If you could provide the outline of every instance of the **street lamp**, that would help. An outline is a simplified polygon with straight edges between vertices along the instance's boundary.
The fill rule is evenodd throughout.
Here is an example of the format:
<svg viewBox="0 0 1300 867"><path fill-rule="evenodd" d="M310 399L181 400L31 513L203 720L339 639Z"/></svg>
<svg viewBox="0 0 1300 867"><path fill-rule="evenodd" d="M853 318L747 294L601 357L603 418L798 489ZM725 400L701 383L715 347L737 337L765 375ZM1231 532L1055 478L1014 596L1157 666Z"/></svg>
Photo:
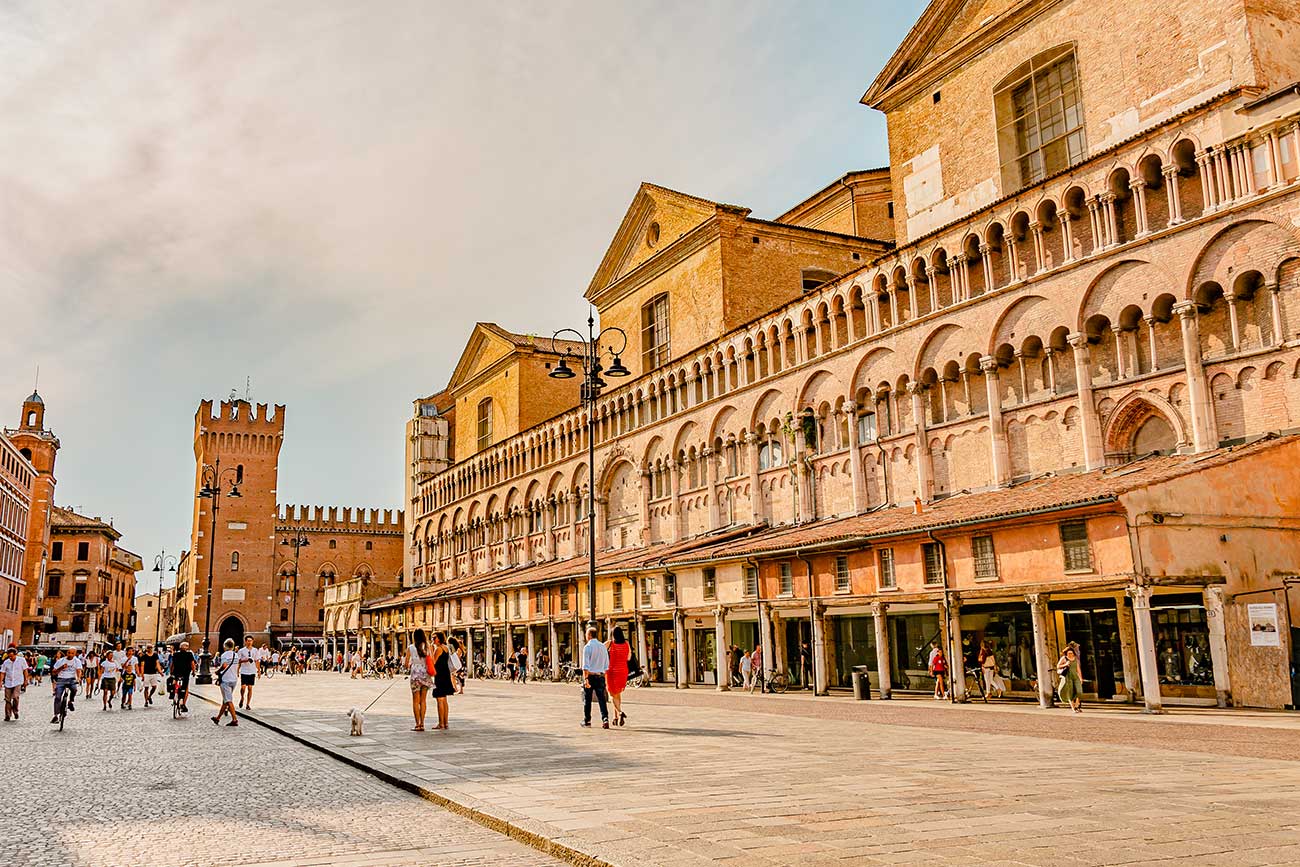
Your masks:
<svg viewBox="0 0 1300 867"><path fill-rule="evenodd" d="M589 314L585 338L578 330L567 328L554 332L551 341L551 352L562 355L559 364L547 374L554 379L570 379L578 375L569 362L579 365L583 376L580 391L580 401L587 413L588 467L588 558L589 628L597 628L596 607L596 547L594 445L596 429L595 410L600 391L607 386L600 374L615 377L630 376L630 371L622 364L620 356L627 346L627 335L622 329L611 326L596 332L594 316ZM557 338L566 333L574 335L574 343L582 345L580 354L567 346L561 354L557 348ZM611 345L600 346L607 334L620 340L617 350ZM609 368L603 366L602 357L606 355L610 356ZM575 646L581 646L580 637L575 637Z"/></svg>
<svg viewBox="0 0 1300 867"><path fill-rule="evenodd" d="M208 684L212 683L211 668L211 655L209 650L214 560L220 501L222 496L221 485L225 475L234 476L226 496L238 499L241 495L237 486L243 482L243 464L222 471L219 457L213 465L203 464L201 472L201 487L197 497L201 499L210 499L213 503L210 531L204 627L200 659L200 671L196 678L197 684Z"/></svg>
<svg viewBox="0 0 1300 867"><path fill-rule="evenodd" d="M160 645L160 639L162 615L162 595L165 573L169 571L175 574L178 562L176 558L165 556L165 549L158 554L152 571L159 573L158 603L156 613L156 624L155 649Z"/></svg>
<svg viewBox="0 0 1300 867"><path fill-rule="evenodd" d="M303 530L297 529L292 537L282 537L280 544L284 546L292 546L294 550L294 566L291 590L291 610L288 637L293 640L296 626L296 602L300 549L311 544Z"/></svg>

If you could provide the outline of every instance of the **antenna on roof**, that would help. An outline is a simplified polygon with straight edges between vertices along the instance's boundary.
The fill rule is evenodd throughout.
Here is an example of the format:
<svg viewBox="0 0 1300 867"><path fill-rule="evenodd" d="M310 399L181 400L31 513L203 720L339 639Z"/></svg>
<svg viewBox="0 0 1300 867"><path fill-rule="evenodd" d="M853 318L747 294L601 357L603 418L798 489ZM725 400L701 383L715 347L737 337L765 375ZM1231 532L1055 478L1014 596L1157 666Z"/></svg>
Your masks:
<svg viewBox="0 0 1300 867"><path fill-rule="evenodd" d="M34 387L34 393L38 393L39 379L39 374L40 368L38 363L36 367Z"/></svg>
<svg viewBox="0 0 1300 867"><path fill-rule="evenodd" d="M251 377L246 377L246 381L245 402L251 403Z"/></svg>

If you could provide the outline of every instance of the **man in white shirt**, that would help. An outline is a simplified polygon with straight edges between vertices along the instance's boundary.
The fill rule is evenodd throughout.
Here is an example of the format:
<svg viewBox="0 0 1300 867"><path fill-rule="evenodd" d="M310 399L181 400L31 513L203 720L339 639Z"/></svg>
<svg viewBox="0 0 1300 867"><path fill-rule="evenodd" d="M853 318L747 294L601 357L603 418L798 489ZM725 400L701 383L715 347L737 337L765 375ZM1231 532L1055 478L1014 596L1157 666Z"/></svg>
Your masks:
<svg viewBox="0 0 1300 867"><path fill-rule="evenodd" d="M587 630L588 640L582 651L583 692L584 696L584 716L583 727L591 727L591 708L593 693L596 698L602 714L602 728L609 729L606 683L606 676L609 666L609 659L607 647L597 639L597 629L592 627Z"/></svg>
<svg viewBox="0 0 1300 867"><path fill-rule="evenodd" d="M60 692L68 692L68 711L75 710L74 703L76 688L81 667L81 662L77 657L77 652L75 648L69 647L65 656L60 657L55 660L52 667L53 692L56 708L58 703ZM59 723L59 718L56 713L52 718L51 723Z"/></svg>
<svg viewBox="0 0 1300 867"><path fill-rule="evenodd" d="M2 677L5 697L5 721L18 720L19 716L19 700L21 693L28 683L30 678L28 667L25 657L17 653L17 647L12 645L8 648L4 661L0 663L0 677Z"/></svg>
<svg viewBox="0 0 1300 867"><path fill-rule="evenodd" d="M244 646L238 650L237 655L240 684L240 708L251 709L251 698L256 679L259 655L258 649L254 647L254 639L250 636L245 636Z"/></svg>
<svg viewBox="0 0 1300 867"><path fill-rule="evenodd" d="M211 717L213 724L219 724L222 717L229 711L232 720L226 725L233 727L238 725L234 702L234 691L239 678L238 671L239 663L233 639L227 638L223 645L223 651L218 659L217 670L217 678L222 695L222 702L218 715Z"/></svg>
<svg viewBox="0 0 1300 867"><path fill-rule="evenodd" d="M117 662L112 653L106 653L100 663L100 690L102 698L102 709L107 710L111 708L118 684L118 677L121 670L121 664Z"/></svg>

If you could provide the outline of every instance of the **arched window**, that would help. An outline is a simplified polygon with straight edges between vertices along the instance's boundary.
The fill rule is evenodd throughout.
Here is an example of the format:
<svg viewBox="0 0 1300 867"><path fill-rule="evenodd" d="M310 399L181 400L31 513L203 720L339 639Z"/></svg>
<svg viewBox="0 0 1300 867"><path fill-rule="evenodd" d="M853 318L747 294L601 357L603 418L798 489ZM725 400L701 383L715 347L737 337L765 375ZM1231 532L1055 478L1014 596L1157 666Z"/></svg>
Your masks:
<svg viewBox="0 0 1300 867"><path fill-rule="evenodd" d="M239 568L239 554L236 550L231 553L230 570L232 572L237 572Z"/></svg>
<svg viewBox="0 0 1300 867"><path fill-rule="evenodd" d="M1041 53L1015 69L994 90L994 105L998 130L998 146L1002 167L1003 195L1037 182L1082 160L1087 153L1081 97L1073 46L1068 44Z"/></svg>
<svg viewBox="0 0 1300 867"><path fill-rule="evenodd" d="M492 400L489 396L480 401L477 408L477 450L484 450L492 444Z"/></svg>

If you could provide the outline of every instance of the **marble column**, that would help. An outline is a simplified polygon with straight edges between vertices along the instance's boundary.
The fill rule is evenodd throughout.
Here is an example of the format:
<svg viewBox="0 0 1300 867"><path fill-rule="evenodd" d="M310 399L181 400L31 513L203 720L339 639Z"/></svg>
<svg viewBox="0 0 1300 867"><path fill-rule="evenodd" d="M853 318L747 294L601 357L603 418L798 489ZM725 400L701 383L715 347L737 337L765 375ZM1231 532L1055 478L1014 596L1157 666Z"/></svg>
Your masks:
<svg viewBox="0 0 1300 867"><path fill-rule="evenodd" d="M828 647L827 622L825 605L818 603L814 605L813 618L811 626L814 675L813 689L815 695L827 695L829 690Z"/></svg>
<svg viewBox="0 0 1300 867"><path fill-rule="evenodd" d="M679 463L674 459L670 458L667 462L667 470L670 476L671 504L671 530L670 539L675 542L682 540L681 498L680 494L681 490Z"/></svg>
<svg viewBox="0 0 1300 867"><path fill-rule="evenodd" d="M677 689L689 689L687 666L687 638L685 626L685 616L678 610L674 613L675 655L675 685Z"/></svg>
<svg viewBox="0 0 1300 867"><path fill-rule="evenodd" d="M849 458L853 510L855 514L865 511L869 506L866 488L858 427L857 404L850 399L844 405L844 411L848 417L848 436Z"/></svg>
<svg viewBox="0 0 1300 867"><path fill-rule="evenodd" d="M1105 458L1100 423L1093 393L1090 363L1090 349L1086 334L1074 333L1067 337L1073 350L1085 464L1086 468L1090 470L1104 466Z"/></svg>
<svg viewBox="0 0 1300 867"><path fill-rule="evenodd" d="M1183 221L1178 185L1179 181L1179 174L1177 165L1163 166L1161 171L1165 181L1167 200L1167 208L1169 215L1168 226L1177 225Z"/></svg>
<svg viewBox="0 0 1300 867"><path fill-rule="evenodd" d="M1196 303L1184 300L1172 308L1180 317L1182 344L1192 424L1193 444L1196 453L1216 448L1218 439L1214 423L1209 389L1202 364Z"/></svg>
<svg viewBox="0 0 1300 867"><path fill-rule="evenodd" d="M560 665L558 635L555 623L553 619L548 619L547 629L548 639L548 651L550 672L553 679L558 679Z"/></svg>
<svg viewBox="0 0 1300 867"><path fill-rule="evenodd" d="M1221 585L1205 587L1203 594L1207 617L1209 634L1209 645L1217 703L1220 708L1226 708L1232 704L1225 622L1224 590Z"/></svg>
<svg viewBox="0 0 1300 867"><path fill-rule="evenodd" d="M1008 448L1001 410L1001 396L999 384L999 365L997 359L991 356L983 356L980 360L980 366L985 376L986 392L988 405L992 463L994 476L993 482L998 486L1004 486L1010 481L1011 471Z"/></svg>
<svg viewBox="0 0 1300 867"><path fill-rule="evenodd" d="M883 602L874 602L872 606L873 622L875 635L876 663L880 698L886 700L891 698L892 688L891 666L889 636L887 617L888 605Z"/></svg>
<svg viewBox="0 0 1300 867"><path fill-rule="evenodd" d="M1120 599L1117 603L1117 625L1120 643L1120 649L1126 700L1132 704L1141 694L1140 677L1133 613L1131 608Z"/></svg>
<svg viewBox="0 0 1300 867"><path fill-rule="evenodd" d="M765 516L759 477L759 457L760 441L758 435L751 432L746 435L745 441L748 447L749 481L751 512L751 524L759 524L764 522Z"/></svg>
<svg viewBox="0 0 1300 867"><path fill-rule="evenodd" d="M967 701L965 677L965 664L961 634L960 600L954 596L949 599L947 607L948 653L949 657L950 687L954 699L959 702Z"/></svg>
<svg viewBox="0 0 1300 867"><path fill-rule="evenodd" d="M1286 341L1283 329L1282 313L1280 303L1280 283L1274 282L1264 285L1269 294L1271 318L1273 330L1271 345L1280 346Z"/></svg>
<svg viewBox="0 0 1300 867"><path fill-rule="evenodd" d="M1159 681L1158 659L1156 652L1150 607L1150 588L1138 585L1131 585L1127 591L1133 603L1133 614L1143 690L1145 711L1149 713L1163 713L1162 700Z"/></svg>
<svg viewBox="0 0 1300 867"><path fill-rule="evenodd" d="M715 610L715 647L716 691L725 692L730 690L730 670L728 662L729 657L725 626L726 608L719 605Z"/></svg>
<svg viewBox="0 0 1300 867"><path fill-rule="evenodd" d="M1048 650L1048 613L1046 596L1038 594L1030 594L1025 598L1031 609L1036 675L1038 686L1040 708L1049 708L1053 706L1054 686L1051 661Z"/></svg>
<svg viewBox="0 0 1300 867"><path fill-rule="evenodd" d="M917 497L926 503L932 499L933 476L932 457L929 449L923 401L923 386L918 382L913 382L908 385L911 402L914 426L914 439L916 451Z"/></svg>

